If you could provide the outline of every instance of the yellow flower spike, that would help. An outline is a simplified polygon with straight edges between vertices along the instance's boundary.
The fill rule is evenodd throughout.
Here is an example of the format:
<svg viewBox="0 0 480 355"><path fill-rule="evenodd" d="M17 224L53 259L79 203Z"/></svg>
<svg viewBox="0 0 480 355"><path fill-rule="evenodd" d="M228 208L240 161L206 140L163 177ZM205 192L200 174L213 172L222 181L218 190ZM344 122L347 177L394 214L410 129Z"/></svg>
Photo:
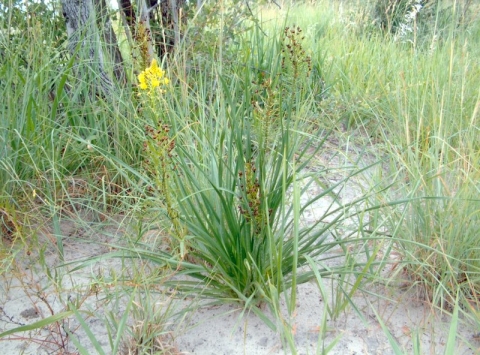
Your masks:
<svg viewBox="0 0 480 355"><path fill-rule="evenodd" d="M164 77L165 73L158 65L157 61L153 58L151 65L143 71L138 75L139 88L143 90L148 90L152 91L154 89L162 85L166 85L171 81Z"/></svg>

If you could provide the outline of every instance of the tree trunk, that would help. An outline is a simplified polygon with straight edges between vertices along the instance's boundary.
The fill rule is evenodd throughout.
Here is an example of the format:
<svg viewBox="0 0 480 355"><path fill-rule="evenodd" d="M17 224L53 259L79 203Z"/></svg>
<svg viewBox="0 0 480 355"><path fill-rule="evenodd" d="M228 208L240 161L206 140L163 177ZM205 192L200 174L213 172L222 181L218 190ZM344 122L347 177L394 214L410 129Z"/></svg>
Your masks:
<svg viewBox="0 0 480 355"><path fill-rule="evenodd" d="M153 58L155 49L158 57L162 59L166 55L172 51L174 47L178 45L181 39L181 25L186 18L182 12L183 9L186 4L186 0L138 0L135 2L136 6L136 12L131 0L117 0L125 26L126 34L130 33L134 43L130 45L139 49L143 67L148 66Z"/></svg>
<svg viewBox="0 0 480 355"><path fill-rule="evenodd" d="M130 29L131 33L134 33L135 31L136 18L135 11L130 0L118 0L117 2L120 9L121 9L127 24Z"/></svg>
<svg viewBox="0 0 480 355"><path fill-rule="evenodd" d="M145 63L145 67L150 64L154 57L153 41L152 39L150 22L149 9L147 5L147 0L138 0L139 23L137 27L137 36L139 41L142 58L143 58Z"/></svg>
<svg viewBox="0 0 480 355"><path fill-rule="evenodd" d="M177 0L169 0L170 10L170 11L172 15L172 19L174 34L174 47L178 45L180 42L180 25L181 9L179 3L182 3Z"/></svg>
<svg viewBox="0 0 480 355"><path fill-rule="evenodd" d="M99 0L97 3L99 18L99 27L102 33L104 42L111 61L113 64L113 72L117 82L124 86L126 85L126 76L121 53L119 49L118 44L117 38L112 25L111 19L108 13L108 8L106 4L105 0Z"/></svg>
<svg viewBox="0 0 480 355"><path fill-rule="evenodd" d="M135 11L130 0L117 0L117 3L120 10L119 12L122 23L128 42L130 48L133 48L134 44L133 39L133 35L135 31L136 18Z"/></svg>
<svg viewBox="0 0 480 355"><path fill-rule="evenodd" d="M71 54L77 57L77 62L75 68L75 73L78 79L85 82L93 84L92 90L95 92L100 91L103 95L108 96L112 94L113 88L113 83L111 78L107 72L105 55L101 39L101 32L96 22L97 15L93 0L61 0L63 13L66 23L67 34L69 39L69 49ZM105 32L111 36L111 31L107 29ZM111 26L110 22L105 22L105 26ZM91 72L95 73L94 77L88 76ZM86 64L89 68L81 67ZM120 72L118 75L123 76Z"/></svg>

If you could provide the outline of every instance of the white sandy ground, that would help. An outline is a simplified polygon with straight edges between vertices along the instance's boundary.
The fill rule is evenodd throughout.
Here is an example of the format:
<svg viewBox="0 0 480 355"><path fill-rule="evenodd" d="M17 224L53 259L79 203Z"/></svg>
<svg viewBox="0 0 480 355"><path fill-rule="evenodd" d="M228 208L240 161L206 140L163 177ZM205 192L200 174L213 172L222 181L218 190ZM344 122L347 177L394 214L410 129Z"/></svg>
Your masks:
<svg viewBox="0 0 480 355"><path fill-rule="evenodd" d="M449 330L449 316L434 315L431 308L414 290L404 291L395 286L369 285L368 290L380 296L358 294L353 298L359 313L349 307L334 320L327 317L326 326L328 330L324 339L320 337L325 303L315 282L312 281L298 286L297 306L293 322L295 326L295 343L299 354L318 354L338 337L339 341L329 354L394 354L392 349L375 313L379 315L395 339L407 353L412 353L412 346L417 337L423 354L443 354ZM86 297L82 309L89 308L99 314L111 310L120 317L125 308L126 298L118 305L106 304L102 296L105 292L91 293L92 275L99 275L100 271L115 270L120 274L122 267L118 260L103 261L91 267L63 276L61 287L55 287L42 270L38 270L38 256L33 253L29 256L19 253L17 257L18 266L23 269L21 274L17 272L5 275L0 280L0 331L31 323L64 310L68 299L72 301ZM182 354L228 355L241 354L276 354L291 353L287 348L282 348L281 338L253 314L242 314L242 309L234 305L203 306L180 320L171 320L176 349ZM19 334L0 340L0 354L68 354L59 350L57 346L63 334L71 355L75 353L75 346L65 336L65 331L51 326L47 329ZM109 251L97 242L112 242L111 233L120 231L104 229L89 232L72 222L66 222L62 224L64 235L72 235L65 239L65 260L75 260L90 255L98 255ZM465 323L460 326L457 333L456 355L480 353L480 345L475 337L476 330ZM87 324L107 354L111 353L106 325L97 317L87 318ZM61 326L72 330L82 344L92 355L97 353L84 331L77 329L78 323L73 316ZM200 302L180 300L172 305L178 310ZM47 253L46 260L49 265L59 264L58 255Z"/></svg>
<svg viewBox="0 0 480 355"><path fill-rule="evenodd" d="M423 354L443 354L449 330L449 316L434 315L430 307L412 290L403 292L394 286L388 287L371 284L368 290L383 297L361 294L353 298L361 317L349 306L335 321L327 317L326 325L328 330L324 339L319 338L324 312L325 301L321 296L317 285L313 281L298 286L297 306L293 322L295 326L295 343L299 354L318 354L338 337L338 342L329 354L394 354L385 334L382 330L375 312L381 317L396 340L407 353L412 353L413 340L418 337ZM63 286L56 289L46 275L33 270L37 261L33 254L29 256L19 255L17 262L24 265L22 280L17 273L3 276L0 282L0 331L31 323L63 310L68 298L72 300L81 298L82 289L87 298L82 308L88 307L100 313L110 308L120 316L125 307L125 302L117 306L105 305L101 291L97 294L86 291L91 283L91 275L98 274L99 270L116 270L120 272L121 266L117 260L106 261L96 264L92 269L79 271L63 277ZM186 317L172 326L176 349L182 354L228 355L241 354L276 354L291 353L283 347L280 337L253 314L242 314L242 309L234 305L203 306L196 311L188 313ZM0 354L62 354L55 345L61 338L54 326L40 331L22 333L0 341ZM108 250L91 241L92 236L84 234L90 241L86 243L79 239L72 239L66 242L66 259L99 254ZM480 353L479 343L474 337L476 330L463 323L457 333L456 355ZM107 353L111 353L106 326L99 318L93 317L87 319L88 325ZM73 317L62 325L72 330L91 355L97 353L83 330L77 329L78 323ZM173 306L178 310L191 305L192 301L177 301ZM46 258L49 263L58 263L58 257L52 254ZM74 223L65 223L64 229L76 230ZM74 346L67 338L68 348L74 354ZM19 258L32 259L21 263Z"/></svg>
<svg viewBox="0 0 480 355"><path fill-rule="evenodd" d="M293 318L295 346L299 354L319 354L333 342L339 340L329 354L394 354L393 350L378 320L379 316L405 353L413 353L413 346L419 346L422 354L444 354L450 325L450 317L432 311L432 306L425 302L418 290L399 288L398 283L389 285L371 284L366 286L366 292L356 294L353 298L356 310L349 306L335 319L327 316L325 332L321 332L327 302L332 302L335 285L326 281L325 286L330 294L324 300L314 280L298 286L297 305ZM39 259L42 255L33 251L29 256L23 251L18 252L11 272L0 276L0 332L20 326L30 324L65 310L68 302L82 302L81 310L89 310L91 314L81 313L86 319L86 324L107 354L113 353L109 344L108 327L104 324L105 315L121 317L125 311L128 295L121 296L119 302L107 302L108 296L115 292L105 286L96 288L92 286L94 276L101 285L101 276L119 275L128 268L128 264L123 264L117 259L104 260L72 273L66 273L76 265L54 268L62 264L52 246L54 239L48 232L39 233L39 241L49 241L44 253L45 263L50 266L51 275L46 275L46 270L39 267ZM172 319L169 327L177 354L222 355L259 355L291 353L288 347L282 347L281 337L253 314L244 314L239 306L233 305L205 306L187 313L182 319ZM16 334L0 340L0 355L29 354L77 354L72 340L66 336L65 329L69 329L90 354L98 353L73 315L66 320L40 330ZM110 251L108 243L118 243L127 232L119 226L65 219L61 224L61 233L64 238L65 262L101 255ZM480 342L475 336L479 330L462 318L457 333L455 355L468 354L480 354ZM328 199L320 201L304 214L303 223L312 223L329 205ZM351 200L361 192L362 184L352 183L346 185L341 193L345 201ZM172 308L179 311L194 304L198 305L204 301L178 300L173 302ZM395 271L393 265L388 265L383 271L386 277ZM322 189L314 184L308 192L314 195ZM161 303L166 300L158 293L158 298L151 301ZM62 352L58 346L63 340L65 345ZM282 314L287 314L284 304ZM330 182L336 181L334 177L330 177ZM128 323L133 324L130 316Z"/></svg>

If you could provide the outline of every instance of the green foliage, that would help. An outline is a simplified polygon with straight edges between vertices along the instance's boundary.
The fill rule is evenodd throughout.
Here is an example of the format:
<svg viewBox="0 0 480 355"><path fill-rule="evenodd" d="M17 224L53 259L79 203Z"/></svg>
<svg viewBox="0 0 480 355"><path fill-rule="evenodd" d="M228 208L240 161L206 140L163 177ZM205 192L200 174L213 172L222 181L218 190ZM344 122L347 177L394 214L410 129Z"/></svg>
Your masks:
<svg viewBox="0 0 480 355"><path fill-rule="evenodd" d="M398 251L402 256L402 266L412 287L420 287L427 299L437 306L450 310L458 300L471 316L478 318L478 313L470 311L473 304L478 305L479 255L478 233L480 204L478 197L479 165L479 147L478 84L480 68L475 58L479 55L478 23L468 21L477 13L474 6L466 13L468 2L447 3L433 11L433 4L424 8L430 15L417 23L423 26L422 39L416 46L406 45L394 37L377 36L368 26L345 23L343 18L332 18L332 24L318 42L317 53L327 53L327 60L323 59L325 70L324 78L330 89L319 107L326 116L344 120L349 130L359 127L374 138L377 154L385 154L389 161L374 180L385 189L374 197L372 204L399 202L399 204L384 207L371 222L374 230L385 229L392 233ZM364 33L348 31L351 27L366 29ZM296 11L310 11L300 7L291 15L296 16ZM300 22L301 27L308 28L309 24ZM345 24L343 29L338 23Z"/></svg>
<svg viewBox="0 0 480 355"><path fill-rule="evenodd" d="M374 16L378 21L382 29L394 33L400 29L401 25L405 23L406 19L412 11L416 11L414 15L416 17L418 11L415 7L416 5L423 6L423 1L411 0L377 0L374 7Z"/></svg>
<svg viewBox="0 0 480 355"><path fill-rule="evenodd" d="M395 232L400 252L412 283L423 287L427 296L435 305L451 306L458 295L466 302L470 302L478 287L478 210L479 148L477 136L479 132L478 113L478 84L480 68L474 59L478 54L477 25L472 24L468 31L450 27L443 39L438 40L435 30L423 38L429 44L429 48L407 46L387 38L336 33L343 41L334 45L326 39L322 46L334 59L333 69L326 78L326 82L334 82L330 96L320 105L328 115L345 118L351 127L365 127L370 135L377 138L379 152L384 150L390 158L390 168L382 172L383 186L389 186L388 193L377 195L376 205L380 201L393 201L401 196L406 198L406 205L383 211L385 218L380 220L378 227L388 225L387 229ZM454 8L446 8L440 16L456 16Z"/></svg>
<svg viewBox="0 0 480 355"><path fill-rule="evenodd" d="M43 198L50 196L54 205L57 193L65 194L65 179L81 175L95 186L94 190L108 189L109 180L108 162L100 156L93 146L107 153L114 154L127 161L138 161L138 155L142 146L132 138L140 132L127 128L133 105L128 91L117 91L118 96L106 98L92 97L91 85L98 80L97 74L88 74L83 78L88 81L75 81L73 73L81 68L89 72L88 67L78 62L81 55L77 58L71 57L65 50L64 42L66 38L63 26L57 27L58 18L48 6L33 15L29 12L41 5L36 3L23 7L3 8L7 15L0 20L0 50L3 54L0 64L0 93L2 100L0 107L0 179L3 193L26 202L26 196L32 196L34 190ZM15 28L9 21L19 15L22 20L15 23ZM103 187L98 179L99 175L104 177Z"/></svg>
<svg viewBox="0 0 480 355"><path fill-rule="evenodd" d="M269 280L282 280L283 276L270 259L277 257L277 242L284 244L281 237L273 235L280 219L284 218L283 235L291 233L291 222L285 222L286 190L293 184L298 168L291 167L293 157L302 142L306 143L298 153L302 156L302 151L310 146L308 136L293 133L293 128L298 125L294 106L295 96L282 97L288 84L292 84L295 79L292 71L286 70L289 79L271 74L280 71L279 61L270 61L264 77L255 95L250 70L240 69L244 67L258 66L247 53L246 63L242 63L229 75L216 74L221 84L213 94L212 106L218 108L213 117L204 116L200 110L200 116L175 117L173 122L171 113L180 111L169 105L158 111L160 125L168 125L171 138L175 143L175 155L162 156L162 160L171 159L175 169L168 172L171 181L175 183L175 207L190 236L189 243L193 257L206 267L202 274L197 274L218 298L260 299L268 289ZM173 209L164 189L167 184L161 184L158 189L164 197L168 209ZM164 165L158 164L157 176L164 174ZM291 266L283 265L285 275L292 272ZM291 258L292 249L286 254ZM149 159L149 163L154 163L156 159ZM170 218L174 221L173 214L169 213Z"/></svg>
<svg viewBox="0 0 480 355"><path fill-rule="evenodd" d="M151 139L146 142L147 170L152 176L153 192L169 218L173 240L173 253L145 249L141 244L132 251L132 255L177 269L177 274L189 277L167 282L180 291L225 302L238 301L254 312L274 329L276 325L257 307L263 303L277 310L280 295L286 299L291 313L295 309L296 285L312 279L314 271L301 270L313 258L320 258L339 245L343 251L335 257L341 258L348 255L348 267L320 268L314 272L326 277L341 273L344 283L352 275L359 280L354 289L358 288L365 272L347 246L357 242L338 235L333 239L328 232L348 217L356 215L355 208L363 198L342 207L337 199L318 220L307 226L300 226L300 215L358 172L346 173L345 179L300 203L300 196L304 196L322 173L308 174L304 170L321 149L330 132L311 124L310 114L318 88L312 91L311 61L303 46L303 34L299 26L282 30L277 38L267 41L261 32L247 36L238 49L239 63L224 69L213 64L206 72L212 71L219 85L213 86L208 75L190 76L187 80L203 90L167 90L146 101L146 121L158 120L156 126L148 129Z"/></svg>
<svg viewBox="0 0 480 355"><path fill-rule="evenodd" d="M404 43L411 43L415 47L419 45L429 46L431 37L435 37L437 40L446 38L455 33L460 33L471 21L475 21L476 14L471 11L471 1L450 1L428 0L376 0L372 8L372 14L373 22L377 24L383 32L392 34L395 39Z"/></svg>
<svg viewBox="0 0 480 355"><path fill-rule="evenodd" d="M219 51L222 52L222 62L227 63L236 60L236 48L242 35L247 31L251 29L256 20L251 7L256 5L237 0L215 1L208 1L204 1L200 9L192 4L190 4L187 10L187 15L188 19L185 25L184 34L184 48L188 48L188 56L196 59L195 65L202 63L205 65L212 55L215 56Z"/></svg>
<svg viewBox="0 0 480 355"><path fill-rule="evenodd" d="M133 319L133 324L126 330L121 348L119 353L124 355L135 354L140 354L144 355L151 354L176 354L179 352L175 349L172 335L168 328L171 316L173 311L172 306L172 299L162 295L162 299L158 300L158 295L153 295L148 290L133 290L132 301L129 312Z"/></svg>

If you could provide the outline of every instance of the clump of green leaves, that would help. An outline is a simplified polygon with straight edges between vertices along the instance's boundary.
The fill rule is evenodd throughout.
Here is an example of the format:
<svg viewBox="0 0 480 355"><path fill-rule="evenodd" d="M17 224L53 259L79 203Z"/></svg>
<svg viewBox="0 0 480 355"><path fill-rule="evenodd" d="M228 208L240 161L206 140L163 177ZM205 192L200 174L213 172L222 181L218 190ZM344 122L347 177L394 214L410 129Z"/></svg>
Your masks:
<svg viewBox="0 0 480 355"><path fill-rule="evenodd" d="M167 298L164 300L156 299L148 290L147 292L138 292L135 300L131 303L130 313L133 319L133 324L125 331L125 335L119 353L123 355L131 355L166 354L173 355L179 353L174 344L174 341L171 333L168 329L170 320L169 319L172 311L171 306L171 299Z"/></svg>
<svg viewBox="0 0 480 355"><path fill-rule="evenodd" d="M310 59L303 47L303 32L298 26L282 30L278 39L264 43L265 36L259 32L247 38L239 48L240 62L228 70L217 66L204 69L208 73L191 78L200 90L167 92L161 95L162 106L157 105L153 111L159 127L168 127L168 135L155 130L151 136L168 138L155 138L146 152L148 161L154 165L152 181L164 181L158 189L160 201L165 202L165 189L170 191L175 213L165 212L171 225L180 224L189 247L180 255L157 250L147 250L142 245L131 252L158 264L171 266L187 278L173 279L167 283L188 294L196 294L222 302L236 301L251 309L273 328L275 324L264 315L258 305L267 304L276 309L280 295L284 294L291 312L295 309L296 285L312 278L314 271L300 268L334 247L347 242L341 236L329 241L329 231L342 220L354 204L347 206L332 205L318 220L307 226L300 226L300 215L320 199L329 195L336 186L328 187L300 204L300 196L306 192L322 172L316 172L314 177L303 171L322 147L329 132L311 128L309 114L315 108L310 89ZM161 161L155 161L161 151L166 152L171 167L164 166ZM315 272L324 276L332 275L336 268L324 268ZM251 51L251 43L258 41L256 52ZM164 148L159 141L168 143L172 150ZM211 76L215 77L214 86L209 79Z"/></svg>

